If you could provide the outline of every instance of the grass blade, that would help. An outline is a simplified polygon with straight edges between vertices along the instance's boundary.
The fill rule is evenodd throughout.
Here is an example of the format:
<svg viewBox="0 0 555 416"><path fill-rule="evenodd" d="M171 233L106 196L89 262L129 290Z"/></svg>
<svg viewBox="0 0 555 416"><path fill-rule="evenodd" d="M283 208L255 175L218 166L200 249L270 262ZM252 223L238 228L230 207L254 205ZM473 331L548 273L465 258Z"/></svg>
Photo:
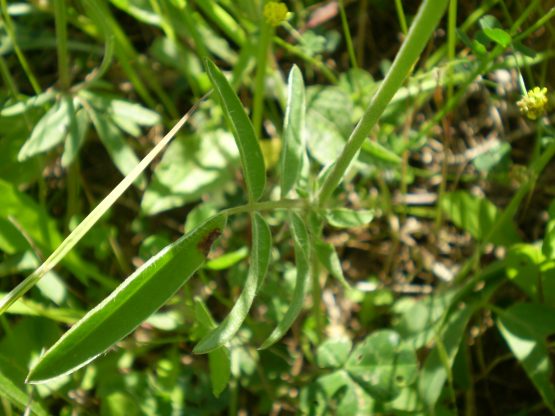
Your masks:
<svg viewBox="0 0 555 416"><path fill-rule="evenodd" d="M27 379L28 383L41 383L56 377L74 372L90 362L135 329L138 325L159 308L183 285L204 262L212 244L224 228L226 221L226 215L218 215L209 219L192 231L160 251L128 278L97 306L90 311L46 352L31 371Z"/></svg>
<svg viewBox="0 0 555 416"><path fill-rule="evenodd" d="M188 120L198 106L199 102L186 113L163 138L141 161L91 212L70 234L47 259L44 263L4 297L0 299L0 315L2 315L13 303L20 298L61 261L115 202L139 176L154 159L169 143L172 139Z"/></svg>
<svg viewBox="0 0 555 416"><path fill-rule="evenodd" d="M229 314L217 328L206 335L196 346L193 351L194 353L201 354L209 352L228 342L236 333L240 328L246 317L251 307L260 284L259 283L264 279L268 267L272 243L271 233L269 227L263 217L256 212L252 217L253 234L252 247L252 254L250 266L244 288Z"/></svg>
<svg viewBox="0 0 555 416"><path fill-rule="evenodd" d="M291 217L292 232L294 243L296 265L297 271L296 282L292 300L290 306L282 319L274 330L270 335L263 343L259 349L266 349L282 338L289 329L300 313L304 304L305 292L309 275L309 254L308 256L309 242L308 233L303 220L298 214L292 212Z"/></svg>
<svg viewBox="0 0 555 416"><path fill-rule="evenodd" d="M238 97L225 77L212 61L206 60L206 68L227 120L231 128L239 150L249 197L249 201L253 202L257 200L262 196L265 185L265 167L262 152L254 131L253 126L246 113Z"/></svg>
<svg viewBox="0 0 555 416"><path fill-rule="evenodd" d="M305 98L305 89L302 75L298 67L294 65L289 74L288 85L288 98L284 120L283 137L283 145L281 165L281 194L283 198L293 188L297 181L302 168L303 156L305 145L303 138L303 132L305 120L306 105Z"/></svg>
<svg viewBox="0 0 555 416"><path fill-rule="evenodd" d="M6 400L20 410L25 410L25 413L20 413L22 414L42 416L46 416L49 414L37 403L32 403L29 398L29 395L18 387L14 382L7 377L0 371L0 397Z"/></svg>

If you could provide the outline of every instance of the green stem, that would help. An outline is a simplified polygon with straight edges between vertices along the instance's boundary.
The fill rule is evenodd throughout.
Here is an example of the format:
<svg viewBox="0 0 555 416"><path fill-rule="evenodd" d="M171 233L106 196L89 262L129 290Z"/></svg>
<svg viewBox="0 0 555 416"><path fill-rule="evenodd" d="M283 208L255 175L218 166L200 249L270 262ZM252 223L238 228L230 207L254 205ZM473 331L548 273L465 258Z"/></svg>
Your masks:
<svg viewBox="0 0 555 416"><path fill-rule="evenodd" d="M313 57L306 55L301 49L294 45L292 45L277 37L274 37L274 42L288 52L302 59L308 63L315 66L329 82L333 84L337 84L338 80L334 73L321 61Z"/></svg>
<svg viewBox="0 0 555 416"><path fill-rule="evenodd" d="M6 32L12 43L13 48L20 63L36 95L41 94L42 90L26 58L18 44L12 19L9 14L7 4L7 0L1 0L0 5L2 10L2 14L4 19Z"/></svg>
<svg viewBox="0 0 555 416"><path fill-rule="evenodd" d="M344 4L344 0L339 0L339 7L341 19L342 27L344 34L348 52L351 63L352 68L358 68L358 66L355 52L352 39L350 32L345 10Z"/></svg>
<svg viewBox="0 0 555 416"><path fill-rule="evenodd" d="M255 131L256 137L261 138L262 125L263 105L265 90L265 79L268 53L270 48L270 42L272 38L273 31L273 27L264 21L261 24L261 30L257 54L257 63L254 88L253 111L253 126Z"/></svg>
<svg viewBox="0 0 555 416"><path fill-rule="evenodd" d="M399 19L399 21L401 28L403 34L406 35L408 31L408 27L407 24L406 19L401 0L395 0L396 11Z"/></svg>
<svg viewBox="0 0 555 416"><path fill-rule="evenodd" d="M324 316L322 312L322 290L320 284L320 266L318 258L313 248L315 245L311 243L310 254L310 272L312 288L313 317L315 321L317 340L319 344L322 341L324 336Z"/></svg>
<svg viewBox="0 0 555 416"><path fill-rule="evenodd" d="M527 29L517 35L513 37L513 43L518 42L529 37L530 35L543 26L555 15L555 7L552 7L550 10L531 26Z"/></svg>
<svg viewBox="0 0 555 416"><path fill-rule="evenodd" d="M58 66L58 70L60 85L60 89L63 91L67 91L70 86L70 79L67 37L67 23L66 0L55 0L54 5L55 23L57 44Z"/></svg>
<svg viewBox="0 0 555 416"><path fill-rule="evenodd" d="M300 199L284 199L277 201L271 201L255 202L251 204L247 204L227 209L222 211L222 214L228 215L228 216L246 213L250 213L260 211L264 211L280 209L288 210L293 209L303 209L307 208L308 202L304 200Z"/></svg>
<svg viewBox="0 0 555 416"><path fill-rule="evenodd" d="M450 145L451 139L450 125L448 112L444 118L443 123L445 130L443 133L444 138L442 172L441 180L438 192L438 196L436 208L436 215L435 228L439 238L439 233L443 219L441 206L447 185L447 178L448 162L447 151ZM454 62L455 58L456 36L457 4L457 0L450 0L448 11L448 62ZM447 87L447 101L450 101L454 92L454 83L453 81L454 69L453 65L448 65L446 75L448 80Z"/></svg>
<svg viewBox="0 0 555 416"><path fill-rule="evenodd" d="M500 228L514 217L523 199L533 188L540 174L548 163L555 155L555 142L547 148L535 162L533 162L530 168L529 179L522 185L519 188L512 198L507 207L497 219L483 240L478 246L474 252L471 258L464 266L456 277L456 282L462 281L478 264L482 253L492 237Z"/></svg>
<svg viewBox="0 0 555 416"><path fill-rule="evenodd" d="M445 10L448 0L425 0L421 7L397 56L385 78L350 137L326 179L320 191L318 201L320 206L324 205L333 193L354 158L388 104L402 84L416 62L436 27Z"/></svg>

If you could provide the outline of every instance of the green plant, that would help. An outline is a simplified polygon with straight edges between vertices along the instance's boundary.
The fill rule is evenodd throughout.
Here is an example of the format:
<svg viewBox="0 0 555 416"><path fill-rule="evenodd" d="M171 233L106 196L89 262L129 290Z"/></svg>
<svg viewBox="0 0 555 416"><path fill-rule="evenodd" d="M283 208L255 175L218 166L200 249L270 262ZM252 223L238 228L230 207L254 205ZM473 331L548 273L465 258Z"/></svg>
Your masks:
<svg viewBox="0 0 555 416"><path fill-rule="evenodd" d="M545 62L547 54L539 59L521 43L521 17L506 31L494 17L485 15L489 3L480 9L479 29L472 40L465 32L470 25L463 24L457 35L473 54L471 59L455 59L457 1L450 2L445 74L437 81L432 70L409 77L447 7L447 0L424 0L397 55L380 84L359 68L343 2L339 6L352 70L337 76L322 64L319 54L325 49L318 35L300 34L286 22L283 28L300 37L300 46L286 46L337 86L306 86L299 66L291 66L286 89L265 90L265 80L271 76L267 60L275 32L266 21L253 41L248 34L254 22L261 22L260 11L249 2L198 2L198 9L181 1L113 2L120 9L160 30L164 37L153 44L151 53L181 73L196 97L211 89L140 162L122 132L135 136L144 128L162 122L158 113L119 97L101 80L116 58L142 100L153 108L156 94L169 118L175 116L175 106L145 64L129 65L138 56L105 2L82 1L88 34L106 39L102 64L72 87L66 25L84 21L61 1L53 2L56 27L59 86L43 92L20 49L14 50L37 95L23 100L6 71L2 72L15 102L3 108L1 114L33 127L28 139L18 149L19 162L32 164L41 155L65 141L61 165L78 170L77 156L91 124L124 179L83 221L75 220L76 208L69 210L66 227L73 230L64 241L47 211L8 182L0 181L4 203L0 211L1 246L20 271L37 270L0 300L0 311L49 318L43 342L53 347L35 359L26 380L30 384L64 385L75 370L87 366L79 382L83 389L95 382L106 391L103 412L143 411L147 404L133 405L125 389L174 411L184 412L185 393L199 387L198 407L211 400L205 392L209 382L216 399L208 411L221 412L229 385L229 412L236 414L239 383L258 383L266 389L269 403L284 389L274 368L286 368L295 356L276 343L288 333L297 334L295 323L309 300L313 308L302 324L301 352L315 368L308 376L297 375L299 409L308 414L457 414L458 390L471 376L467 330L482 318L490 318L541 396L544 407L555 413L548 337L555 331L553 269L553 208L541 243L523 243L515 218L555 152L551 129L542 118L544 108L534 110L536 142L529 166L513 178L520 186L503 211L487 199L447 188L447 157L443 165L436 207L423 215L434 218L437 231L445 221L470 235L477 244L449 287L419 299L396 299L386 287L368 295L351 287L342 273L342 256L323 236L330 227L348 229L364 226L383 213L389 219L410 214L408 206L397 208L383 177L379 177L382 202L359 210L345 208L341 199L355 173L361 177L383 167L397 175L403 196L414 177L427 178L431 173L408 165L408 153L421 148L431 128L439 123L449 132L451 113L475 78L500 66L525 71L535 62ZM153 234L141 244L142 265L119 285L72 250L81 239L99 258L107 254L100 241L108 240L117 258L122 255L112 237L113 229L99 220L132 184L145 191L141 211L150 216L188 203L211 191L216 195L187 214L184 236L171 244L164 233ZM347 297L360 308L363 323L385 316L392 317L387 329L376 329L356 343L345 335L326 337L322 277L328 274L338 280ZM107 289L114 291L87 313L77 308L50 308L22 296L37 283L47 298L62 305L75 305L54 269L60 261L85 284L96 282L102 289L94 296L102 298ZM171 308L158 312L196 272L205 291L213 290L210 270L227 270L231 286L243 289L229 299L215 293L213 297L230 312L217 325L204 298L187 293ZM442 86L448 87L445 102L433 95L439 112L407 137L397 137L394 126L403 123L405 101L414 95L422 104ZM471 160L477 171L493 180L508 181L511 145L505 142ZM145 325L176 330L176 337L137 344L128 352L109 353L93 367L88 365L147 320ZM11 379L23 379L28 369L6 363L8 378L0 370L0 392L17 408L27 407L28 394ZM177 343L195 340L194 354L208 354L209 372L203 377L182 374ZM156 348L157 342L174 347L154 364L155 372L146 376L135 374L129 362ZM236 91L247 76L251 60L258 59L253 85L252 123ZM282 147L279 160L261 136L264 113L274 125L282 124ZM218 193L237 166L242 166L245 192L233 186L232 205ZM265 303L272 326L248 317L257 296ZM507 256L482 268L481 258L491 245L507 248ZM250 231L250 249L232 240L239 224ZM142 171L167 147L148 187ZM230 81L210 58L214 56L233 66ZM508 300L496 298L513 284L521 297ZM61 338L51 321L75 324ZM107 374L119 372L132 374L107 387ZM172 140L187 121L198 131ZM193 40L196 49L193 54L179 44L180 36ZM379 141L368 141L379 119L383 119ZM270 188L274 164L278 173L279 194ZM496 59L512 47L513 60L499 64ZM2 320L8 339L20 340L23 332L12 335L10 325ZM395 4L402 29L407 25L400 1ZM536 0L522 10L525 17L540 7ZM272 100L283 101L283 124ZM47 413L39 403L28 408L37 415ZM255 374L255 362L265 362L263 374ZM75 206L76 190L68 194L68 205ZM392 257L401 236L393 234ZM441 47L428 63L442 58ZM42 285L46 276L59 286ZM42 264L40 252L53 252ZM361 118L352 130L353 113ZM497 363L481 368L486 375ZM221 256L207 260L211 250ZM223 119L232 136L219 125ZM356 193L369 200L361 187ZM6 352L0 345L0 361ZM4 1L2 14L9 15Z"/></svg>
<svg viewBox="0 0 555 416"><path fill-rule="evenodd" d="M254 213L259 210L295 207L304 211L305 216L314 218L311 231L315 239L321 230L320 209L324 209L332 191L336 188L352 160L370 131L414 64L443 13L447 2L428 1L424 3L395 62L338 159L327 173L320 190L309 198L317 198L312 202L308 199L271 201L258 203L264 191L265 171L262 154L253 128L231 86L213 63L207 61L207 70L229 125L234 135L241 158L248 196L248 204L242 207L231 208L223 212L222 216L244 212ZM121 326L118 310L125 307L125 300L141 303L146 293L135 289L135 282L139 285L139 277L145 281L160 277L154 258L113 293L114 301L109 298L95 310L91 311L74 330L74 336L68 336L45 355L30 374L29 382L43 381L80 367L101 353L136 327L141 320ZM281 322L263 346L267 347L284 335L300 312L302 307L312 249L308 250L310 243L305 223L300 217L294 216L292 222L297 241L298 263L298 274L294 298L291 306ZM283 161L284 171L294 173L292 179L285 176L283 194L296 183L302 169L302 145L297 137L302 129L301 121L292 120L293 117L301 117L303 94L296 93L289 102L285 141L291 137L286 146ZM31 287L46 272L39 270L11 294L3 298L0 307L2 313ZM257 286L256 281L264 278L268 254L254 253L253 262L257 268L253 273L254 279L245 290L251 291ZM52 268L86 231L89 226L67 238L72 244L61 245L62 249L52 255L50 263L42 267L47 270ZM203 232L196 243L199 255L206 255L215 238L211 229ZM177 287L172 285L157 289L162 297L153 308L145 309L141 316L145 317L161 306L166 299L174 293ZM215 341L201 343L197 350L205 352L221 346L231 335L211 336ZM175 248L164 250L159 261L165 262L177 256L181 243L175 243ZM269 232L264 232L264 241L255 231L254 247L269 247ZM72 361L66 367L60 365L67 360L65 346L76 346ZM115 328L114 335L105 339L104 324ZM302 84L293 85L297 72L292 72L291 81L292 87L302 91ZM254 229L263 229L267 227L261 216L256 219L260 224ZM191 259L192 272L202 264L198 260L193 264ZM134 179L133 174L125 178L124 186ZM221 328L213 333L221 334L227 332ZM101 339L102 343L95 345L91 341ZM60 109L52 114L69 113ZM98 318L99 314L107 313L107 318ZM25 145L31 148L32 137ZM83 345L75 344L77 340L82 340ZM108 206L112 203L113 197L109 197ZM107 307L114 308L111 312L107 312ZM89 351L83 352L84 344ZM152 268L157 273L150 275ZM49 369L43 372L42 365ZM88 338L82 338L86 332Z"/></svg>

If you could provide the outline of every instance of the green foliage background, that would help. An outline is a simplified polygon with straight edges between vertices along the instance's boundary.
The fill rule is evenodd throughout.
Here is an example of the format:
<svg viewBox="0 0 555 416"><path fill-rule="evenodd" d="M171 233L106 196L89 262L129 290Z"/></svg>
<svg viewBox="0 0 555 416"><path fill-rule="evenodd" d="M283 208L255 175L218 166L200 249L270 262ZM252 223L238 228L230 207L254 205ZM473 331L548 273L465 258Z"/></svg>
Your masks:
<svg viewBox="0 0 555 416"><path fill-rule="evenodd" d="M218 414L405 415L554 414L553 337L555 330L554 204L550 182L555 145L550 103L531 121L515 103L535 86L551 87L555 6L548 1L333 1L288 0L288 18L274 28L265 18L263 0L28 0L0 1L0 281L0 414L204 415Z"/></svg>

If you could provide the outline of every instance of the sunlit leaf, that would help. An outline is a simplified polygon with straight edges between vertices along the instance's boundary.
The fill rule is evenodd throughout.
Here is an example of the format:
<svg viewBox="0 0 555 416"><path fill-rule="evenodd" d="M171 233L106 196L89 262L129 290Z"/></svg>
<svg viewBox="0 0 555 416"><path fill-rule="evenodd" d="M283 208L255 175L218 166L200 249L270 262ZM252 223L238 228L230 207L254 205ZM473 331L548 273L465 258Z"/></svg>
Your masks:
<svg viewBox="0 0 555 416"><path fill-rule="evenodd" d="M297 66L293 66L289 74L288 87L288 97L285 114L284 122L281 167L281 193L284 197L296 184L302 169L303 157L306 145L304 139L304 126L306 109L304 83L301 72Z"/></svg>
<svg viewBox="0 0 555 416"><path fill-rule="evenodd" d="M289 307L282 319L278 322L277 326L261 346L260 349L264 349L269 347L283 337L292 325L300 313L304 304L305 292L309 276L309 238L305 223L301 217L295 213L291 213L290 220L294 243L296 270L297 275L294 292Z"/></svg>
<svg viewBox="0 0 555 416"><path fill-rule="evenodd" d="M372 334L354 348L344 368L355 381L376 399L386 401L392 400L399 394L401 389L415 382L418 372L418 365L415 352L413 348L403 343L399 334L391 330L382 330Z"/></svg>
<svg viewBox="0 0 555 416"><path fill-rule="evenodd" d="M327 269L329 273L341 283L346 289L352 288L346 280L344 276L339 257L333 245L320 240L314 244L315 252L321 264Z"/></svg>
<svg viewBox="0 0 555 416"><path fill-rule="evenodd" d="M351 228L365 225L372 221L374 217L374 210L355 210L344 208L335 208L325 211L325 217L329 224L338 228Z"/></svg>
<svg viewBox="0 0 555 416"><path fill-rule="evenodd" d="M53 106L39 121L34 127L30 137L25 143L19 152L18 159L21 161L46 151L61 143L65 138L68 132L70 121L68 103L68 99L59 99Z"/></svg>
<svg viewBox="0 0 555 416"><path fill-rule="evenodd" d="M256 202L263 194L266 180L263 155L251 122L248 117L238 97L225 77L215 65L207 59L206 64L207 70L229 125L234 135L241 158L249 199Z"/></svg>
<svg viewBox="0 0 555 416"><path fill-rule="evenodd" d="M553 385L553 369L547 344L546 338L555 333L555 309L546 305L527 303L518 303L503 311L499 311L497 323L499 330L515 356L521 364L543 399L545 405L551 412L555 414L555 389Z"/></svg>
<svg viewBox="0 0 555 416"><path fill-rule="evenodd" d="M164 249L138 269L130 276L113 292L98 305L90 311L46 352L31 371L28 377L29 383L40 383L64 374L74 372L93 360L132 331L161 306L185 283L204 262L213 242L220 234L226 222L226 216L220 215L209 220Z"/></svg>
<svg viewBox="0 0 555 416"><path fill-rule="evenodd" d="M236 333L240 328L248 313L252 304L261 282L264 278L268 267L272 242L270 229L261 215L257 213L252 216L252 227L253 233L250 266L244 288L229 314L221 324L213 331L206 336L198 343L193 352L201 354L211 351L228 342Z"/></svg>

